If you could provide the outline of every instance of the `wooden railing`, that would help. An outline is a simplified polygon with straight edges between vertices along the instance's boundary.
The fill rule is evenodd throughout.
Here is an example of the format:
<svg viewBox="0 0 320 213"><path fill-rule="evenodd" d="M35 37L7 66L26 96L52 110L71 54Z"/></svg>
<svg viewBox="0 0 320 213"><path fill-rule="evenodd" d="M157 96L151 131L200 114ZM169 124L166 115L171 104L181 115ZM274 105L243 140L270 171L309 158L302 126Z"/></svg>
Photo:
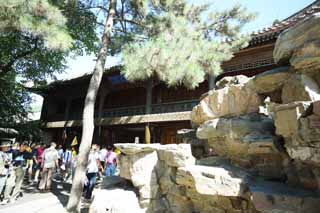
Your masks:
<svg viewBox="0 0 320 213"><path fill-rule="evenodd" d="M172 102L168 103L156 104L151 105L151 114L158 114L163 113L178 112L191 111L193 107L197 105L199 101L197 100L190 100L186 101ZM140 115L144 115L146 110L146 106L144 105L139 105L141 106L125 107L108 109L103 112L103 117L116 117L127 116Z"/></svg>
<svg viewBox="0 0 320 213"><path fill-rule="evenodd" d="M197 100L189 100L185 101L173 102L167 103L155 104L151 105L151 114L158 114L165 113L180 112L191 111L193 107L197 105L200 102ZM125 107L117 108L113 108L107 109L103 111L102 116L103 118L112 117L132 116L137 115L145 115L146 110L146 106L145 105L141 105L139 106ZM77 113L73 112L74 113L70 113L69 120L81 120L82 112ZM54 117L56 116L51 115L49 120L47 121L56 121L61 120L61 116ZM96 119L98 116L98 112L96 112L95 115ZM72 112L72 108L71 106L71 110Z"/></svg>

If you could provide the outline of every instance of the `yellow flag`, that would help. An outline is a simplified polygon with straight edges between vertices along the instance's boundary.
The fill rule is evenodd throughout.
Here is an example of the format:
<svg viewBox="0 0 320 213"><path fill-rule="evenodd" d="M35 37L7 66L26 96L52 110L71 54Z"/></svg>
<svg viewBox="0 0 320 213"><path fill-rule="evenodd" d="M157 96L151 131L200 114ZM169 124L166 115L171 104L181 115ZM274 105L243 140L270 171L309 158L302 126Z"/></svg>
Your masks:
<svg viewBox="0 0 320 213"><path fill-rule="evenodd" d="M78 145L77 137L75 136L72 142L71 146L74 146Z"/></svg>

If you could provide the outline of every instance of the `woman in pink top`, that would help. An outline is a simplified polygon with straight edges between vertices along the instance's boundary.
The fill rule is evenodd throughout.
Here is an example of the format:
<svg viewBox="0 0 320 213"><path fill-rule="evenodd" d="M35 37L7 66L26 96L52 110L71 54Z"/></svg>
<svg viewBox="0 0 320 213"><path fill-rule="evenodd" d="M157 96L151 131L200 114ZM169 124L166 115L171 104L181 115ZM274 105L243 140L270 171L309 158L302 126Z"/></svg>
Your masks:
<svg viewBox="0 0 320 213"><path fill-rule="evenodd" d="M116 168L117 161L116 154L113 150L111 146L108 146L107 150L109 151L107 152L105 161L106 165L106 173L105 171L106 176L115 176Z"/></svg>

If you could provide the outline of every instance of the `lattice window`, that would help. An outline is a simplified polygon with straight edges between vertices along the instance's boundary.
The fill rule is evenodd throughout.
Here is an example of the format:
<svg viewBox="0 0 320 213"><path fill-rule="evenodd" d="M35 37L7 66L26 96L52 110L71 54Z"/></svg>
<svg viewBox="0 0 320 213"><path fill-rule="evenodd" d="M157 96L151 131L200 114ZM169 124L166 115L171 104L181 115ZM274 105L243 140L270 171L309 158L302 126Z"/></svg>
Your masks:
<svg viewBox="0 0 320 213"><path fill-rule="evenodd" d="M248 63L238 64L226 66L223 67L224 72L228 72L233 71L243 70L257 68L275 64L274 60L271 56L270 58L266 58L253 61Z"/></svg>

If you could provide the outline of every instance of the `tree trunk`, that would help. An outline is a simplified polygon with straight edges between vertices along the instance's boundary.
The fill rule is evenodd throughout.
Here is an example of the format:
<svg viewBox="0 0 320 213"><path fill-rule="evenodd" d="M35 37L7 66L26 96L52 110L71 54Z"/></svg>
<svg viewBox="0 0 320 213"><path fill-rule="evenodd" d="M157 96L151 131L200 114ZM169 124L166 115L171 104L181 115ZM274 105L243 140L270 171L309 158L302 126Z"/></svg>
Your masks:
<svg viewBox="0 0 320 213"><path fill-rule="evenodd" d="M77 167L75 172L75 176L72 185L71 192L68 203L67 208L68 212L80 212L80 200L82 194L89 154L94 130L94 107L97 94L103 74L106 60L107 56L107 49L109 40L113 26L114 19L116 11L116 0L110 0L110 4L108 16L105 22L104 31L102 38L102 46L98 54L97 61L90 82L85 100L83 115L82 136L79 153L77 161Z"/></svg>
<svg viewBox="0 0 320 213"><path fill-rule="evenodd" d="M211 90L215 88L215 81L216 77L212 74L209 74L208 80L209 86L209 90Z"/></svg>

